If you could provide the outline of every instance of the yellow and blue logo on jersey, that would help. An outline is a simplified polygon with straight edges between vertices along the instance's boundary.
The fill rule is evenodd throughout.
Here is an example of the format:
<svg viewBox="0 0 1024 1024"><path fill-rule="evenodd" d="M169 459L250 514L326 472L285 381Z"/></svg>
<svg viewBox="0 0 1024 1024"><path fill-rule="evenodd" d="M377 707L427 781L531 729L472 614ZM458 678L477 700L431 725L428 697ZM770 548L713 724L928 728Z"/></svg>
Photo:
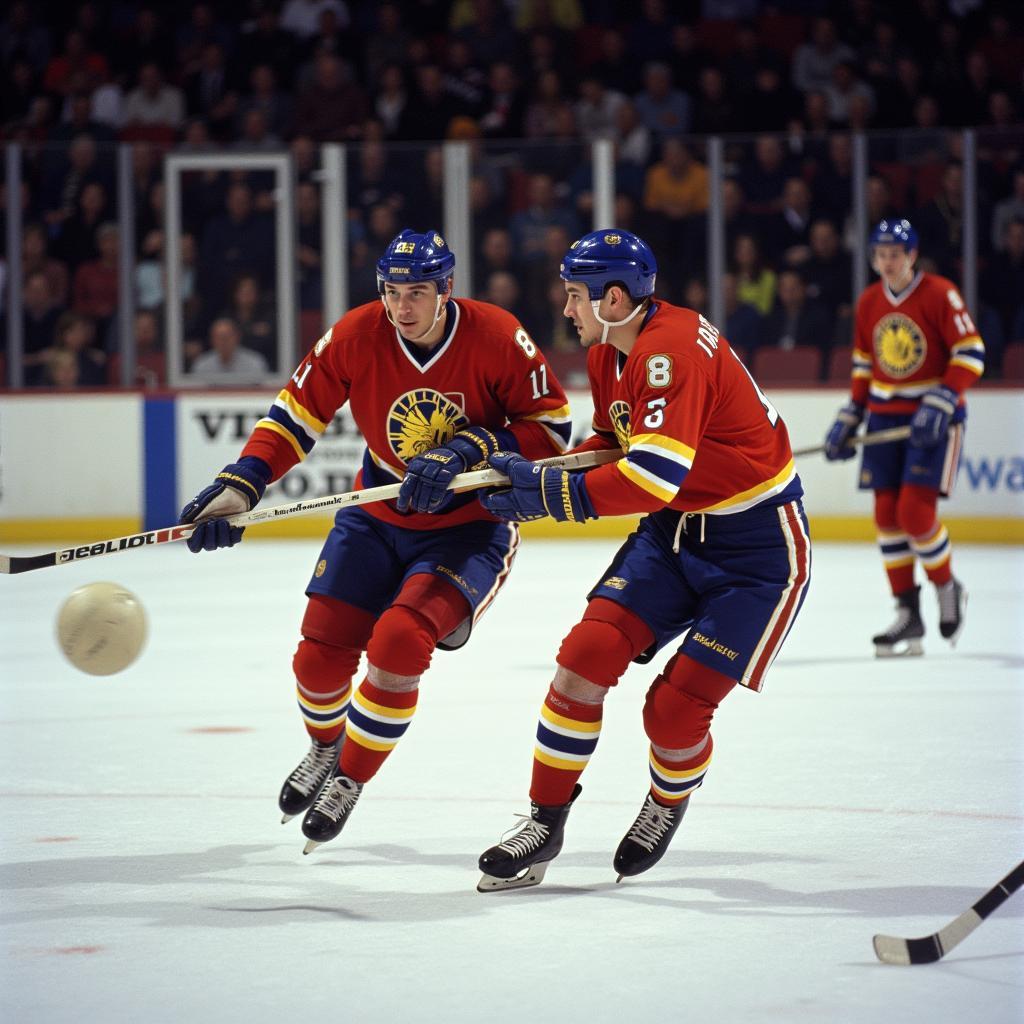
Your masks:
<svg viewBox="0 0 1024 1024"><path fill-rule="evenodd" d="M616 400L609 406L609 414L618 444L624 452L629 451L631 426L630 417L630 406L626 401Z"/></svg>
<svg viewBox="0 0 1024 1024"><path fill-rule="evenodd" d="M443 445L461 429L469 425L469 421L462 409L445 395L427 387L403 393L392 405L387 415L387 435L393 453L404 463L425 452Z"/></svg>
<svg viewBox="0 0 1024 1024"><path fill-rule="evenodd" d="M891 378L900 379L910 376L922 366L926 352L926 345L923 331L914 320L902 313L894 312L881 318L875 327L873 341L876 360L880 368Z"/></svg>

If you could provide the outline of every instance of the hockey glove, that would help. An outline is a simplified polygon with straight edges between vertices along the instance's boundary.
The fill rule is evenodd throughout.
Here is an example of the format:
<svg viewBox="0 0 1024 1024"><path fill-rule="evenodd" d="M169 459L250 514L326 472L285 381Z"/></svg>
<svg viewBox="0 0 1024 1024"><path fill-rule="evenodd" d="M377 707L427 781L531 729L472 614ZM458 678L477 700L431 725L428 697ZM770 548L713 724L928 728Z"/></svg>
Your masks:
<svg viewBox="0 0 1024 1024"><path fill-rule="evenodd" d="M585 486L584 474L572 474L563 470L539 466L515 453L497 453L488 459L490 466L508 476L511 487L486 490L479 498L482 505L500 519L523 522L550 516L558 521L582 522L589 518L597 518Z"/></svg>
<svg viewBox="0 0 1024 1024"><path fill-rule="evenodd" d="M863 418L864 412L863 406L851 401L840 410L826 437L824 449L825 456L828 461L845 460L852 458L856 455L855 449L848 443L850 439L856 432Z"/></svg>
<svg viewBox="0 0 1024 1024"><path fill-rule="evenodd" d="M431 450L413 458L408 464L397 501L398 512L405 514L411 511L422 513L440 513L452 500L454 493L447 488L455 476L472 468L485 466L487 457L500 447L499 441L495 434L481 427L474 426L461 431L443 446Z"/></svg>
<svg viewBox="0 0 1024 1024"><path fill-rule="evenodd" d="M910 442L914 447L929 448L936 445L945 438L959 401L959 394L947 386L939 386L926 392L922 397L921 402L910 423Z"/></svg>
<svg viewBox="0 0 1024 1024"><path fill-rule="evenodd" d="M272 475L270 468L263 460L247 455L237 463L226 466L211 485L203 490L183 508L179 520L180 524L199 523L186 543L193 554L203 550L211 551L221 547L229 547L239 542L245 527L231 526L225 518L251 510L261 499Z"/></svg>

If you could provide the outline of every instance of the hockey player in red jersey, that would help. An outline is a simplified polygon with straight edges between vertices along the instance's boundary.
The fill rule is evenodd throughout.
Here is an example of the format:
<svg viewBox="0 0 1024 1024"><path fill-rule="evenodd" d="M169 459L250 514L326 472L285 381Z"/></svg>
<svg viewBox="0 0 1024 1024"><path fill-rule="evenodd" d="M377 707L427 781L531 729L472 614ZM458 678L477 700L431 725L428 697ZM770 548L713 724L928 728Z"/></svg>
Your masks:
<svg viewBox="0 0 1024 1024"><path fill-rule="evenodd" d="M620 878L647 870L662 857L709 765L712 751L710 723L718 704L738 684L759 691L802 605L811 573L809 536L786 426L723 336L702 314L654 299L656 261L647 244L627 231L607 230L590 233L574 243L560 267L567 295L565 315L571 318L588 353L588 371L594 398L594 433L580 448L619 448L621 460L576 476L535 466L518 454L490 456L490 463L509 475L510 487L489 491L479 499L491 512L515 522L545 516L574 523L604 515L647 513L588 595L587 611L562 642L553 681L541 710L533 762L530 815L510 837L481 855L481 891L538 884L561 847L566 817L581 788L577 782L598 742L604 699L632 660L648 662L659 649L686 636L648 690L642 719L649 742L650 787L639 815L618 846L613 863Z"/></svg>
<svg viewBox="0 0 1024 1024"><path fill-rule="evenodd" d="M456 474L486 465L487 456L500 449L539 459L564 452L572 426L565 393L533 342L512 314L487 303L452 297L455 258L440 234L404 230L391 242L376 266L381 301L363 305L342 316L305 357L248 440L237 463L228 466L182 511L181 522L200 524L188 542L193 551L233 545L242 537L224 518L254 507L267 486L308 454L346 400L367 447L356 487L403 481L398 501L340 509L307 586L308 602L293 663L299 708L311 741L310 750L285 781L278 801L285 820L302 812L306 852L340 833L362 790L406 731L416 707L420 680L436 647L452 651L466 642L473 625L494 598L509 572L518 544L518 528L489 514L471 494L454 495L447 486ZM368 662L365 677L356 689L352 680L364 651Z"/></svg>
<svg viewBox="0 0 1024 1024"><path fill-rule="evenodd" d="M984 372L985 347L955 285L945 277L914 270L918 249L917 233L907 220L879 222L870 239L875 267L881 279L864 290L857 303L850 401L840 411L826 438L825 455L830 460L847 460L856 454L849 441L868 412L867 432L909 426L909 440L864 447L859 486L874 491L874 512L879 546L898 612L892 626L873 637L877 656L920 655L925 631L919 608L919 586L915 582L915 563L919 561L938 592L940 635L955 643L963 627L967 592L952 573L950 537L937 516L938 497L949 497L956 480L967 409L962 395Z"/></svg>

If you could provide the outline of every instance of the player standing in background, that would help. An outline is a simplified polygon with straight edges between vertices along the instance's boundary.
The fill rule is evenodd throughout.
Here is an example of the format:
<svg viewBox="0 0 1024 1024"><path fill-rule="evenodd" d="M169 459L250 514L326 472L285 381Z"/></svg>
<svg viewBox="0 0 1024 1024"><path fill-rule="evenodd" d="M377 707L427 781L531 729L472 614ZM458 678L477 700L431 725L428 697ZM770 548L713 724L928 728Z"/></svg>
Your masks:
<svg viewBox="0 0 1024 1024"><path fill-rule="evenodd" d="M565 394L532 340L511 314L487 303L452 297L455 257L435 231L418 234L406 228L388 246L376 267L380 300L346 313L304 358L268 413L255 427L237 463L228 466L182 511L181 522L200 524L187 543L193 551L234 545L242 535L223 518L255 507L269 484L306 456L346 400L367 444L357 488L403 480L398 501L339 509L306 591L309 600L294 661L299 707L312 745L285 783L278 800L285 820L308 809L302 824L307 851L339 834L362 791L407 729L416 707L419 683L436 646L450 650L460 647L507 577L518 543L518 529L485 512L472 493L455 495L446 488L456 474L486 465L487 456L500 449L540 458L564 452L572 425ZM364 650L368 660L367 675L353 693L352 680Z"/></svg>
<svg viewBox="0 0 1024 1024"><path fill-rule="evenodd" d="M651 784L638 817L619 845L613 861L620 878L646 871L662 857L709 765L712 751L710 723L717 706L737 683L758 691L798 613L810 579L810 543L786 427L725 339L701 314L654 299L656 264L648 245L627 231L593 231L572 245L560 268L568 298L563 313L572 320L588 355L588 371L594 398L594 434L576 450L622 448L620 461L577 475L535 466L519 455L491 455L490 464L510 476L510 487L485 493L480 500L492 513L515 522L547 516L574 523L604 515L647 513L589 594L587 612L560 645L555 675L541 710L533 763L530 815L509 838L481 855L481 891L538 884L561 847L566 817L581 788L577 782L596 746L601 726L603 700L633 659L643 662L685 632L685 639L649 688L643 710Z"/></svg>
<svg viewBox="0 0 1024 1024"><path fill-rule="evenodd" d="M915 562L919 560L938 593L940 635L955 643L963 627L967 593L952 573L950 539L937 514L938 497L949 497L955 483L967 410L962 393L984 373L984 345L955 285L947 278L913 269L918 253L918 234L907 220L882 220L870 235L874 267L881 279L864 290L857 303L850 401L841 409L826 438L825 455L828 460L852 459L856 451L848 443L868 411L867 432L910 425L910 439L864 447L859 488L874 490L874 513L881 556L897 606L897 617L889 628L873 637L877 656L922 655L923 624L919 602L920 585L915 584Z"/></svg>

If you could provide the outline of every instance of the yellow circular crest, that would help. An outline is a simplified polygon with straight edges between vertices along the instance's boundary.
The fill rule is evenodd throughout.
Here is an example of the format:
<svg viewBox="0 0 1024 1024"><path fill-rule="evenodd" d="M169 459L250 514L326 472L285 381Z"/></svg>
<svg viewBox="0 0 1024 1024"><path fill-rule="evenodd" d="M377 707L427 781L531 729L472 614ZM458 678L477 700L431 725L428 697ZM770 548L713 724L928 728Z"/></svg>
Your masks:
<svg viewBox="0 0 1024 1024"><path fill-rule="evenodd" d="M881 319L875 327L873 340L875 356L878 364L888 376L899 379L909 377L923 365L926 349L924 333L914 320L902 313L891 313Z"/></svg>
<svg viewBox="0 0 1024 1024"><path fill-rule="evenodd" d="M387 434L393 453L404 463L425 452L443 445L454 436L456 432L469 424L468 418L457 404L443 394L432 389L422 388L404 393L392 405L387 415Z"/></svg>

